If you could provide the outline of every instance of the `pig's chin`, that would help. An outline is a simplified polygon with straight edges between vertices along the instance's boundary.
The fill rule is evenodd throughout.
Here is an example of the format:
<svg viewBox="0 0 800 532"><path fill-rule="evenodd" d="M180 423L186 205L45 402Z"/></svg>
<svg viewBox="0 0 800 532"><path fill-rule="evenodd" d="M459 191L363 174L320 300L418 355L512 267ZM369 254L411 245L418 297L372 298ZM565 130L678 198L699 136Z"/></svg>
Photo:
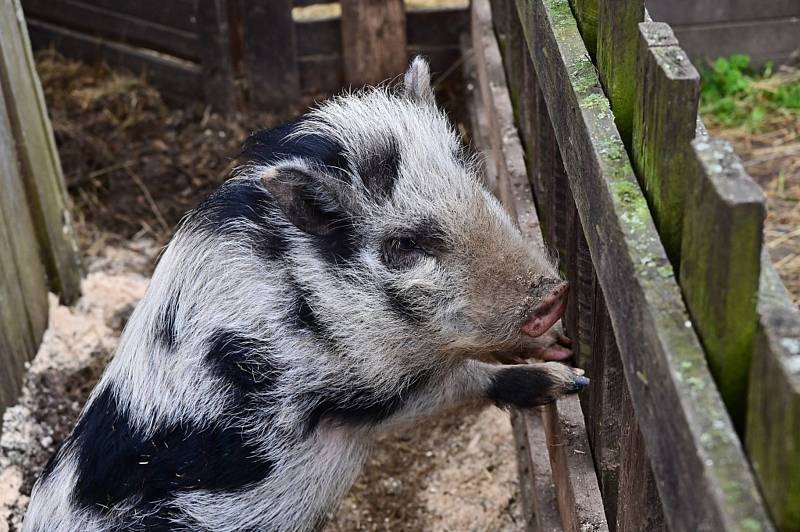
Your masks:
<svg viewBox="0 0 800 532"><path fill-rule="evenodd" d="M530 316L526 322L521 327L522 333L528 336L535 338L542 336L561 318L566 308L566 299L560 299L551 306Z"/></svg>

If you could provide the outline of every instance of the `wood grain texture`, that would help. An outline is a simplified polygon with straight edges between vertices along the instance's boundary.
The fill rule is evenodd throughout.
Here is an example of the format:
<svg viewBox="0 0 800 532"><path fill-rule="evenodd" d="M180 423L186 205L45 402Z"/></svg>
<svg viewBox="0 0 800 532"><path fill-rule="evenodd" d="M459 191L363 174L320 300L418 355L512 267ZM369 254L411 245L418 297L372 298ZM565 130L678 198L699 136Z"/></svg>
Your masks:
<svg viewBox="0 0 800 532"><path fill-rule="evenodd" d="M80 59L87 62L95 62L104 61L129 70L137 74L144 74L146 78L162 91L165 97L177 101L188 99L202 99L203 93L202 72L197 64L160 55L147 50L105 40L56 26L30 17L27 21L31 42L35 49L42 49L53 46L66 56Z"/></svg>
<svg viewBox="0 0 800 532"><path fill-rule="evenodd" d="M653 468L669 525L674 530L734 530L746 527L772 529L734 429L708 370L703 352L692 328L686 326L688 315L673 273L647 207L588 54L566 0L516 0L532 58L555 131L600 284L607 299L609 313L640 428Z"/></svg>
<svg viewBox="0 0 800 532"><path fill-rule="evenodd" d="M195 5L197 1L207 1L205 0L170 0L166 2L162 0L141 0L131 1L109 0L83 0L99 8L110 10L160 24L172 28L193 32L195 28Z"/></svg>
<svg viewBox="0 0 800 532"><path fill-rule="evenodd" d="M34 223L29 213L12 130L8 117L3 91L0 85L0 191L0 294L0 413L8 406L16 402L24 372L24 364L34 356L47 325L48 315L48 301L45 271L41 262Z"/></svg>
<svg viewBox="0 0 800 532"><path fill-rule="evenodd" d="M25 15L73 30L83 32L96 37L102 37L136 46L140 46L193 61L199 61L201 54L200 46L202 42L194 25L190 31L166 26L161 23L143 19L122 12L118 9L99 6L92 1L72 0L22 0ZM216 0L205 0L197 4L200 11L214 4ZM162 6L158 11L164 11Z"/></svg>
<svg viewBox="0 0 800 532"><path fill-rule="evenodd" d="M754 2L750 0L648 0L647 6L655 20L666 22L674 26L692 25L706 23L745 22L772 19L796 17L800 16L800 3L795 0L772 0L760 2Z"/></svg>
<svg viewBox="0 0 800 532"><path fill-rule="evenodd" d="M254 110L285 113L287 106L296 102L300 94L300 75L298 67L295 27L292 15L292 0L271 0L267 2L249 2L245 0L238 0L240 4L242 36L243 34L245 68L249 94L249 104Z"/></svg>
<svg viewBox="0 0 800 532"><path fill-rule="evenodd" d="M573 395L565 397L542 408L542 419L547 441L550 460L562 522L563 529L568 532L578 532L586 530L601 531L608 529L601 496L587 439L583 416L578 397Z"/></svg>
<svg viewBox="0 0 800 532"><path fill-rule="evenodd" d="M619 480L618 505L616 519L616 529L620 532L652 532L669 530L666 525L650 463L645 450L643 438L639 429L631 399L624 387L621 399L621 412L622 428L620 436L620 454L624 459Z"/></svg>
<svg viewBox="0 0 800 532"><path fill-rule="evenodd" d="M563 531L549 458L547 440L539 409L530 412L512 411L511 417L517 451L517 456L521 495L523 503L523 510L526 521L526 530L532 532L558 532Z"/></svg>
<svg viewBox="0 0 800 532"><path fill-rule="evenodd" d="M342 52L346 82L353 86L377 83L402 74L407 66L406 43L406 22L405 7L402 0L342 0Z"/></svg>
<svg viewBox="0 0 800 532"><path fill-rule="evenodd" d="M758 306L758 326L755 338L749 388L746 445L760 486L778 528L782 530L800 530L800 310L794 305L772 264L768 254L763 251Z"/></svg>
<svg viewBox="0 0 800 532"><path fill-rule="evenodd" d="M599 15L598 0L570 0L571 5L577 21L582 36L587 49L593 58L596 56Z"/></svg>
<svg viewBox="0 0 800 532"><path fill-rule="evenodd" d="M236 110L238 90L235 81L235 68L232 51L229 18L226 0L206 0L197 4L197 21L200 47L202 48L201 61L204 94L205 100L213 109L224 114L229 114Z"/></svg>
<svg viewBox="0 0 800 532"><path fill-rule="evenodd" d="M0 76L10 123L17 145L17 154L25 187L27 201L37 233L40 252L47 274L51 290L58 293L63 303L72 303L79 297L81 276L77 246L66 201L66 191L52 129L47 112L43 93L36 70L26 26L19 0L8 0L0 3Z"/></svg>
<svg viewBox="0 0 800 532"><path fill-rule="evenodd" d="M639 41L638 25L644 19L644 0L598 0L598 21L596 58L601 81L611 103L617 128L625 145L630 145L632 126L636 69Z"/></svg>
<svg viewBox="0 0 800 532"><path fill-rule="evenodd" d="M741 428L744 421L747 385L756 319L756 303L759 281L763 223L765 216L765 198L760 188L747 174L732 145L726 141L699 139L692 143L696 157L697 175L686 184L690 191L686 203L685 226L681 263L680 280L687 306L705 348L709 365L730 413Z"/></svg>
<svg viewBox="0 0 800 532"><path fill-rule="evenodd" d="M677 271L680 261L680 255L686 191L694 180L694 155L690 143L694 137L700 90L700 76L681 47L670 45L676 41L669 27L662 23L648 22L639 24L639 55L635 86L633 122L632 162L643 188L661 238L671 262Z"/></svg>

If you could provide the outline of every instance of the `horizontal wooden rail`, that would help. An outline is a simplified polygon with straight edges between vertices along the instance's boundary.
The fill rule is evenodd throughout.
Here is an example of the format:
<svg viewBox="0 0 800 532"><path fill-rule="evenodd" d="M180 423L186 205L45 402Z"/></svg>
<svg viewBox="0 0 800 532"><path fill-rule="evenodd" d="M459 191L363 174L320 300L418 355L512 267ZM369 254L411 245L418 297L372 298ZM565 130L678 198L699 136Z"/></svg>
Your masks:
<svg viewBox="0 0 800 532"><path fill-rule="evenodd" d="M681 293L633 170L596 72L566 0L517 0L516 4L528 44L529 51L554 128L597 277L604 293L641 434L652 464L666 519L672 530L701 530L772 529L740 444L706 364L705 357L682 300Z"/></svg>

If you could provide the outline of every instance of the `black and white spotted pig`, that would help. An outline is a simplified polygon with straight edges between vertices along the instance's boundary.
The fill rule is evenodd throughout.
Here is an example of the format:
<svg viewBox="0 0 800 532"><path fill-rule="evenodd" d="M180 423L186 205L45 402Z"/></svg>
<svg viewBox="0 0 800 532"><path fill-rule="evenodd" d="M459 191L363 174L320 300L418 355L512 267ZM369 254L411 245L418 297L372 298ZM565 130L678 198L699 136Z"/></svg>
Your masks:
<svg viewBox="0 0 800 532"><path fill-rule="evenodd" d="M185 219L160 260L150 286L123 333L117 353L90 398L74 430L46 468L33 491L25 525L26 531L82 531L111 530L304 531L319 528L357 476L368 452L370 436L386 428L462 404L487 402L525 407L543 404L588 384L579 372L559 363L499 364L532 355L551 360L570 356L553 327L563 312L567 287L546 255L528 246L504 210L481 184L474 160L466 158L454 132L434 103L426 61L414 60L400 89L377 88L331 100L290 125L253 135L245 147L245 166Z"/></svg>

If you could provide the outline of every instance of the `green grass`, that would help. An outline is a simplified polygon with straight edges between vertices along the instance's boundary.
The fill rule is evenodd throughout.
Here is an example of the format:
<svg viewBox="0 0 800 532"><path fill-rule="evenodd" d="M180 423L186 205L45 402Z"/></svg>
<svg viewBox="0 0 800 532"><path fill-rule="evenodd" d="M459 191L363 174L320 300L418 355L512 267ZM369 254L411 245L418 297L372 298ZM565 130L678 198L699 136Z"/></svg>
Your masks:
<svg viewBox="0 0 800 532"><path fill-rule="evenodd" d="M757 130L767 117L785 115L800 116L800 71L774 72L772 65L768 64L762 72L754 72L750 67L750 59L748 55L736 54L726 58L719 58L709 67L702 70L701 114L726 127L744 126Z"/></svg>

